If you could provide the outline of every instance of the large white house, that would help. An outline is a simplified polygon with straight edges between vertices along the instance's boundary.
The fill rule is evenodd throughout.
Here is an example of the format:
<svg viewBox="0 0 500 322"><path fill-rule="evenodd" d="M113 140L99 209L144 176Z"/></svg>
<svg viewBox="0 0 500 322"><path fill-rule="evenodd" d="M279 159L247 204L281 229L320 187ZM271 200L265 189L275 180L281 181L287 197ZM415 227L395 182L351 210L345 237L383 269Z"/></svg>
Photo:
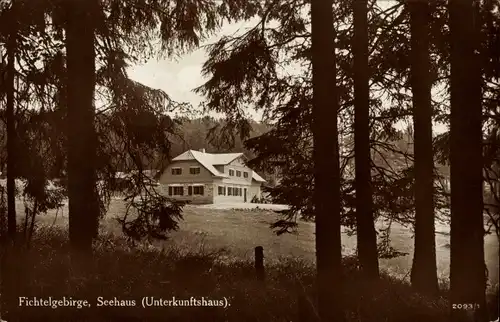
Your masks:
<svg viewBox="0 0 500 322"><path fill-rule="evenodd" d="M210 203L249 202L255 197L261 199L261 185L266 182L262 177L246 165L246 158L243 153L206 153L204 149L200 151L189 150L174 158L172 162L161 176L159 180L163 193L174 199L189 201L192 203Z"/></svg>

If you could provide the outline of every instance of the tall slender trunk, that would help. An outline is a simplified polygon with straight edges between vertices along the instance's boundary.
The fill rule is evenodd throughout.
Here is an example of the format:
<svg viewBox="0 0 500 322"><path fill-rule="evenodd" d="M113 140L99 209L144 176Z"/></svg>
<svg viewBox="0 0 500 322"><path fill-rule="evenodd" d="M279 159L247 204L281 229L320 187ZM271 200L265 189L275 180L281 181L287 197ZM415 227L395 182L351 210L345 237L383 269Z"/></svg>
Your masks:
<svg viewBox="0 0 500 322"><path fill-rule="evenodd" d="M314 166L314 204L316 215L316 249L318 300L318 313L322 322L331 321L341 321L345 320L342 308L342 295L343 289L342 278L340 219L340 180L338 134L337 118L339 105L336 84L336 61L334 40L335 34L333 23L332 0L312 0L311 7L312 55L313 109L313 121L312 128L314 144L313 152Z"/></svg>
<svg viewBox="0 0 500 322"><path fill-rule="evenodd" d="M431 95L432 83L430 71L429 33L430 9L427 1L411 1L408 5L410 16L411 48L410 56L411 62L410 80L412 89L414 135L415 175L415 225L414 254L411 275L412 286L418 291L428 294L437 294L439 289L438 285L435 240L435 230L433 169L434 165L433 156L432 127L432 108Z"/></svg>
<svg viewBox="0 0 500 322"><path fill-rule="evenodd" d="M85 253L92 253L92 240L95 234L95 227L98 216L96 209L96 196L95 192L96 184L95 164L96 152L96 141L94 125L95 108L94 103L95 73L95 51L94 47L95 33L93 17L96 7L96 0L67 0L65 4L67 9L66 33L67 67L68 79L67 95L68 121L68 184L69 206L69 229L70 243L75 251Z"/></svg>
<svg viewBox="0 0 500 322"><path fill-rule="evenodd" d="M475 307L475 321L487 321L485 299L486 277L486 269L484 257L484 229L482 185L483 178L482 167L482 136L481 75L478 56L475 52L477 46L476 42L478 37L476 33L474 0L449 0L449 20L451 36L451 117L450 128L451 216L451 247L450 284L451 320L456 322L469 321L465 310L453 309L454 304L470 304Z"/></svg>
<svg viewBox="0 0 500 322"><path fill-rule="evenodd" d="M369 279L377 279L379 276L379 267L377 249L377 238L374 223L371 178L370 137L369 114L369 80L368 57L368 24L367 20L368 8L368 4L367 0L359 0L353 1L354 21L354 38L353 42L354 62L354 93L355 121L354 125L355 133L355 178L356 200L357 240L357 248L359 260L364 276Z"/></svg>
<svg viewBox="0 0 500 322"><path fill-rule="evenodd" d="M2 307L3 318L10 320L13 315L16 308L15 301L15 288L17 276L16 271L16 258L13 254L17 235L17 228L15 202L16 186L15 187L16 169L16 141L15 94L15 59L17 47L17 35L18 31L17 24L16 4L12 0L9 17L11 20L9 23L9 34L6 47L7 53L7 69L6 92L7 103L6 108L7 136L7 229L8 238L4 244L1 261L1 277L2 281L1 285Z"/></svg>
<svg viewBox="0 0 500 322"><path fill-rule="evenodd" d="M7 207L8 211L7 218L7 222L9 239L13 242L15 241L17 228L16 219L15 198L16 188L15 184L16 170L16 147L15 102L15 59L17 31L17 25L15 7L15 3L12 1L10 17L10 33L7 45L7 85L6 96L7 100L6 111L7 133Z"/></svg>

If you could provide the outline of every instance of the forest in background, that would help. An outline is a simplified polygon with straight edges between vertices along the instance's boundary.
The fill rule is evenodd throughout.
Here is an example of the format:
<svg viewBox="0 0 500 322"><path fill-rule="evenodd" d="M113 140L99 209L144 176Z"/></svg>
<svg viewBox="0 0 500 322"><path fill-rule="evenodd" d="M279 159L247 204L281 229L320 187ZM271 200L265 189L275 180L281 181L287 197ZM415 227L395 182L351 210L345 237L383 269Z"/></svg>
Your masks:
<svg viewBox="0 0 500 322"><path fill-rule="evenodd" d="M221 136L221 130L225 125L224 119L205 116L200 118L178 117L174 118L174 121L177 125L174 132L167 138L170 145L168 158L173 158L189 149L198 150L204 149L209 153L231 153L242 152L251 160L256 158L257 154L252 149L245 147L245 142L252 139L265 134L274 128L271 124L250 120L250 125L251 129L248 138L241 138L237 133L227 140L227 137ZM396 147L396 151L406 151L410 156L413 152L412 138L411 128L400 130L399 140L390 143ZM384 159L392 165L400 165L408 163L403 154L395 153L391 153L391 151L382 151L383 155L374 155L374 162L378 165L382 167L385 163ZM142 160L145 166L149 170L156 170L161 171L168 163L164 157L153 157L155 158ZM279 181L279 167L271 169L266 169L271 172L262 172L266 179L273 181L272 186L275 186L274 181ZM0 171L4 180L6 176L6 151L4 148L0 154ZM444 178L449 179L449 166L437 164L437 170ZM5 123L2 123L0 133L0 144L5 146L6 138L6 134ZM120 171L129 171L134 169L133 162L129 162L126 166L117 169ZM350 143L346 141L346 149Z"/></svg>

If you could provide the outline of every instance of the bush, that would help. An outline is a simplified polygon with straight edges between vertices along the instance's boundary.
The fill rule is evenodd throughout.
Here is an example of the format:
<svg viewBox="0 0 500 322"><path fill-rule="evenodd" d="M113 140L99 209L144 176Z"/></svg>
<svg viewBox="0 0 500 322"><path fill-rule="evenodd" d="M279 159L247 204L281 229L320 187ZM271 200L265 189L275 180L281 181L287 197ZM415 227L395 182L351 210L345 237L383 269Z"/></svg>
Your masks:
<svg viewBox="0 0 500 322"><path fill-rule="evenodd" d="M259 198L256 196L254 196L251 201L251 203L266 204L270 204L271 202L271 200L267 198L263 197Z"/></svg>

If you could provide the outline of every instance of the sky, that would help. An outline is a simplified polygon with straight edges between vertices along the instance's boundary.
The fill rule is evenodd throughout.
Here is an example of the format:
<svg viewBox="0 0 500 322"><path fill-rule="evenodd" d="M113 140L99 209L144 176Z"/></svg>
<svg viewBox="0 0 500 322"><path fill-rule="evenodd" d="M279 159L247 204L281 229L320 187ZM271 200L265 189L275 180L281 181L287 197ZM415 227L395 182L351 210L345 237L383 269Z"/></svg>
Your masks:
<svg viewBox="0 0 500 322"><path fill-rule="evenodd" d="M160 60L152 59L145 64L132 67L128 70L129 75L132 79L150 87L164 90L173 100L181 102L188 102L196 106L200 104L203 99L200 95L195 94L192 90L198 86L202 85L204 81L201 75L202 65L206 58L205 53L203 49L199 49L178 59L177 61L164 59Z"/></svg>
<svg viewBox="0 0 500 322"><path fill-rule="evenodd" d="M128 71L129 75L132 79L152 88L164 90L173 100L181 102L188 102L197 107L205 99L200 95L195 94L192 90L205 82L201 74L202 67L207 58L205 50L201 48L176 59L165 59L159 60L153 59L149 60L146 64L130 67ZM220 31L210 38L205 41L202 46L207 44L214 43L223 36L243 32L252 27L260 20L257 17L248 21L223 25ZM378 0L380 8L385 8L394 4L394 0ZM261 114L254 111L249 111L252 117L260 120ZM305 16L308 13L304 12Z"/></svg>
<svg viewBox="0 0 500 322"><path fill-rule="evenodd" d="M204 99L204 97L193 92L196 87L203 85L207 79L203 79L202 72L203 63L207 60L208 56L203 46L214 43L224 36L231 35L237 33L243 32L255 25L256 19L247 22L228 24L224 25L219 32L202 43L199 49L184 55L170 59L152 59L142 65L131 66L127 71L130 78L147 86L165 91L174 101L191 103L194 107L198 107ZM260 120L261 114L250 110L253 119ZM211 113L212 117L218 114Z"/></svg>
<svg viewBox="0 0 500 322"><path fill-rule="evenodd" d="M127 71L130 78L147 86L165 91L174 101L191 103L195 107L199 107L203 101L204 97L193 92L196 87L203 85L206 80L202 75L202 70L203 64L207 59L207 54L203 46L217 41L223 36L243 32L252 27L257 23L257 19L253 19L249 21L224 25L219 32L202 43L199 49L184 55L170 59L152 59L142 65L131 66ZM253 110L247 111L254 120L261 121L262 114ZM447 128L442 125L434 125L434 130L435 134L444 132ZM208 114L215 117L221 117L222 115L214 113ZM407 127L403 123L396 127Z"/></svg>

